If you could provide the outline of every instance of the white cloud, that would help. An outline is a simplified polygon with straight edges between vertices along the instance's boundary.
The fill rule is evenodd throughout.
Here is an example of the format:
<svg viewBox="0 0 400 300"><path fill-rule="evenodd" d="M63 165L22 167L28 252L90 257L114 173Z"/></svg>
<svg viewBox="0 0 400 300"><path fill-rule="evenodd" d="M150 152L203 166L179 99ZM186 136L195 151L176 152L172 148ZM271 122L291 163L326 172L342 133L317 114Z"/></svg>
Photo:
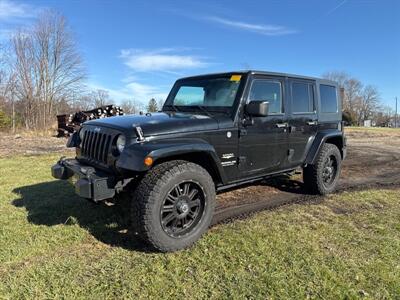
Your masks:
<svg viewBox="0 0 400 300"><path fill-rule="evenodd" d="M88 85L89 88L95 90L99 89L108 91L110 98L118 103L120 103L125 100L134 100L139 101L143 105L147 104L147 101L152 98L159 100L165 100L168 94L166 91L156 87L136 82L131 82L126 84L126 85L119 89L108 88L104 86L97 84L92 83Z"/></svg>
<svg viewBox="0 0 400 300"><path fill-rule="evenodd" d="M226 19L220 17L212 16L204 18L209 21L223 25L228 27L235 28L241 30L252 32L268 36L278 36L292 34L296 33L296 31L291 29L284 26L273 25L269 24L256 24L239 21Z"/></svg>
<svg viewBox="0 0 400 300"><path fill-rule="evenodd" d="M134 99L143 100L145 101L151 99L149 98L164 99L167 97L167 93L166 93L162 91L158 88L149 85L143 84L136 82L132 82L128 84L127 83L126 87L131 93Z"/></svg>
<svg viewBox="0 0 400 300"><path fill-rule="evenodd" d="M6 0L0 0L0 20L6 21L24 18L29 18L34 16L35 9L34 9L29 5L12 1Z"/></svg>
<svg viewBox="0 0 400 300"><path fill-rule="evenodd" d="M173 72L179 70L198 68L204 67L208 65L203 59L197 56L182 54L179 53L188 49L186 48L164 48L151 51L147 51L135 49L126 49L121 51L121 57L126 65L135 71L142 72L150 72L154 71Z"/></svg>
<svg viewBox="0 0 400 300"><path fill-rule="evenodd" d="M341 7L347 2L347 0L343 0L343 1L339 3L339 4L334 7L329 11L324 15L326 16L331 15L333 13Z"/></svg>
<svg viewBox="0 0 400 300"><path fill-rule="evenodd" d="M119 101L132 98L132 96L125 88L119 89L108 88L100 84L94 83L90 83L86 86L91 90L104 90L108 92L111 99L116 101L119 102Z"/></svg>
<svg viewBox="0 0 400 300"><path fill-rule="evenodd" d="M41 12L43 8L18 2L7 0L0 0L0 41L4 41L9 39L19 29L28 26L33 19Z"/></svg>

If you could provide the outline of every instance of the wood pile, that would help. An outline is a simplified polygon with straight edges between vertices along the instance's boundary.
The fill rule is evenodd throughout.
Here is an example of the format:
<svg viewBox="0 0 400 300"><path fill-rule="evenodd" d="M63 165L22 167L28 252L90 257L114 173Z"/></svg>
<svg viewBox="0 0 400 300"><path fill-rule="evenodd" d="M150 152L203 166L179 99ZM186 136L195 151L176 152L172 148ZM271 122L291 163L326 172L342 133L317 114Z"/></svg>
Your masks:
<svg viewBox="0 0 400 300"><path fill-rule="evenodd" d="M123 111L121 107L113 105L102 106L91 110L85 111L80 111L70 114L57 115L58 128L58 132L57 137L67 137L79 129L84 122L88 120L98 119L110 117L124 115Z"/></svg>

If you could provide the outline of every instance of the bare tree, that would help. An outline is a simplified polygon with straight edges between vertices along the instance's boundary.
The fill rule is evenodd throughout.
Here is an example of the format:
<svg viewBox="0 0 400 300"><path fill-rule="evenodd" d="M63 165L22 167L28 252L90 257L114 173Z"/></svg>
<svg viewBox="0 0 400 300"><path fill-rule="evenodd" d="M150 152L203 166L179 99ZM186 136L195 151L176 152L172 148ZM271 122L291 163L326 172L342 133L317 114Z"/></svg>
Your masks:
<svg viewBox="0 0 400 300"><path fill-rule="evenodd" d="M70 104L71 110L74 111L84 111L92 109L96 106L95 105L91 96L87 94L82 94L84 95L77 95L77 96Z"/></svg>
<svg viewBox="0 0 400 300"><path fill-rule="evenodd" d="M134 100L124 100L121 105L121 107L126 114L138 114L140 111L142 107L142 105L138 102Z"/></svg>
<svg viewBox="0 0 400 300"><path fill-rule="evenodd" d="M16 124L15 102L16 98L17 79L16 74L8 62L9 49L4 45L0 45L0 109L4 110L9 115L11 115L11 123L12 131L15 132Z"/></svg>
<svg viewBox="0 0 400 300"><path fill-rule="evenodd" d="M357 79L353 78L349 78L349 79L345 81L344 88L344 99L343 108L353 114L357 114L356 112L356 108L359 104L362 91L362 83Z"/></svg>
<svg viewBox="0 0 400 300"><path fill-rule="evenodd" d="M92 104L94 107L98 107L108 105L113 103L114 102L110 99L109 92L105 90L100 89L96 89L98 90L92 91L89 95L89 96L91 99Z"/></svg>
<svg viewBox="0 0 400 300"><path fill-rule="evenodd" d="M350 77L346 72L342 71L330 71L323 74L322 77L333 81L336 81L341 88L344 88L346 82Z"/></svg>
<svg viewBox="0 0 400 300"><path fill-rule="evenodd" d="M3 47L4 49L4 47L1 43L0 46L0 109L5 105L6 99L5 95L6 83L7 80L6 79L7 76L5 68L5 57Z"/></svg>
<svg viewBox="0 0 400 300"><path fill-rule="evenodd" d="M17 92L18 98L23 107L23 112L21 113L23 117L25 128L36 127L36 116L35 97L38 93L36 89L37 85L37 72L33 44L33 39L27 34L19 30L14 36L12 42L14 53L14 60L9 64L14 64L14 69L16 73L17 81Z"/></svg>
<svg viewBox="0 0 400 300"><path fill-rule="evenodd" d="M161 99L160 98L157 102L158 109L161 110L163 107L165 100Z"/></svg>
<svg viewBox="0 0 400 300"><path fill-rule="evenodd" d="M15 107L16 93L17 85L16 78L16 74L13 72L9 72L7 73L3 73L7 75L5 75L2 83L2 79L0 77L0 85L2 85L2 89L0 89L1 94L0 96L0 100L3 99L3 106L6 106L6 112L7 110L7 106L11 112L11 124L12 132L15 133L16 125L16 111ZM0 102L0 109L1 107L2 106Z"/></svg>
<svg viewBox="0 0 400 300"><path fill-rule="evenodd" d="M339 87L344 89L343 107L342 108L344 113L348 116L349 120L353 120L360 125L364 119L363 112L365 111L361 108L363 107L364 99L363 101L364 91L363 84L357 79L351 76L344 72L338 71L331 71L333 72L328 72L322 75L324 78L338 82Z"/></svg>
<svg viewBox="0 0 400 300"><path fill-rule="evenodd" d="M16 71L17 85L17 94L24 107L24 115L25 127L30 128L47 127L54 116L56 107L59 101L68 101L72 98L74 91L80 88L82 81L85 76L82 61L71 33L67 26L65 18L60 14L50 11L45 11L39 18L32 28L20 31L15 34L12 40L12 44L14 52L14 67Z"/></svg>
<svg viewBox="0 0 400 300"><path fill-rule="evenodd" d="M376 87L370 85L366 85L368 86L365 86L361 93L361 97L360 95L359 100L358 106L356 109L358 117L358 124L361 125L364 120L371 119L376 112L378 111L379 103L379 93Z"/></svg>
<svg viewBox="0 0 400 300"><path fill-rule="evenodd" d="M392 107L388 106L383 106L375 113L373 118L377 126L388 127L391 125L391 122L395 113Z"/></svg>

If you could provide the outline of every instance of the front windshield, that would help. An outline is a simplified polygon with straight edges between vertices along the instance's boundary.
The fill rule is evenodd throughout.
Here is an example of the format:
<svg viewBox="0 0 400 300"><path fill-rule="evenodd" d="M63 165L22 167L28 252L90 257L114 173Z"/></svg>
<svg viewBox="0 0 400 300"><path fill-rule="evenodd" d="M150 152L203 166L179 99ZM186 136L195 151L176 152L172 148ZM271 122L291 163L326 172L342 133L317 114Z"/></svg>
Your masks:
<svg viewBox="0 0 400 300"><path fill-rule="evenodd" d="M199 107L207 109L207 111L216 111L230 109L233 107L240 82L241 76L239 75L228 75L230 76L213 77L197 79L191 79L179 81L176 84L173 91L167 100L165 106L170 106L179 109L187 110L191 108L195 109Z"/></svg>

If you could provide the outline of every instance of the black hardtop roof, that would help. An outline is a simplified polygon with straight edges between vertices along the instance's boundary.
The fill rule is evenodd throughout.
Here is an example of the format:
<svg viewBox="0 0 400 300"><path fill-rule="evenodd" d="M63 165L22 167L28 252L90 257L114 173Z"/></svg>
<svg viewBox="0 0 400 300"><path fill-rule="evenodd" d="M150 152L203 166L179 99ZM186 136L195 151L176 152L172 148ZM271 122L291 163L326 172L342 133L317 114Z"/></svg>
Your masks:
<svg viewBox="0 0 400 300"><path fill-rule="evenodd" d="M265 71L253 70L238 70L240 71L235 71L223 72L215 73L203 74L181 78L178 80L193 79L194 79L207 76L219 76L217 75L223 76L236 74L241 75L249 74L250 75L258 75L275 76L293 78L302 79L313 80L329 84L336 85L338 84L334 81L321 78L293 74L276 72Z"/></svg>

